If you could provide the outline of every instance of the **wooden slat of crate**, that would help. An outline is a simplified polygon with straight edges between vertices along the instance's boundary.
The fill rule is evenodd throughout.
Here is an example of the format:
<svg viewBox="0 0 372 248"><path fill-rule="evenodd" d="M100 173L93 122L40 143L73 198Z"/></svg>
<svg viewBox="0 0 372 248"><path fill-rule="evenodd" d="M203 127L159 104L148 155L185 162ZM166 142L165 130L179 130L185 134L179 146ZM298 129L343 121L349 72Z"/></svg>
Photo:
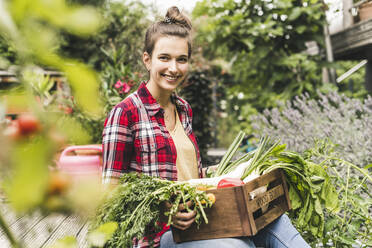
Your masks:
<svg viewBox="0 0 372 248"><path fill-rule="evenodd" d="M249 208L250 211L253 212L265 206L270 202L284 194L284 191L282 185L278 185L263 194L262 196L254 198L254 199L250 201Z"/></svg>
<svg viewBox="0 0 372 248"><path fill-rule="evenodd" d="M285 202L286 201L282 201L280 205L276 205L263 215L256 219L255 220L255 224L258 230L260 230L272 222L280 216L280 215L289 210Z"/></svg>
<svg viewBox="0 0 372 248"><path fill-rule="evenodd" d="M197 230L197 239L210 239L214 237L220 237L220 238L236 236L243 236L245 231L250 231L249 226L249 222L247 212L245 208L245 204L242 204L242 201L236 201L236 195L242 195L242 189L239 187L234 187L228 188L207 191L216 194L216 199L221 199L211 209L205 209L205 212L209 220L212 220L208 224L202 223L198 230L195 223L188 229L184 231L176 230L174 227L173 236L175 241L184 240L194 240L195 236L195 230ZM223 224L218 221L212 221L219 219L223 220Z"/></svg>

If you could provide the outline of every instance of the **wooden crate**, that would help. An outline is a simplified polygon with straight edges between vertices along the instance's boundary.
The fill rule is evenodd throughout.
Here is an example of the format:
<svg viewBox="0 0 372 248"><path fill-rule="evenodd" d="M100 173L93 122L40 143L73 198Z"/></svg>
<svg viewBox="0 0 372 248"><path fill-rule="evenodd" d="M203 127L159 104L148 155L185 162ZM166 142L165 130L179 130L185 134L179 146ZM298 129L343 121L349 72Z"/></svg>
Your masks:
<svg viewBox="0 0 372 248"><path fill-rule="evenodd" d="M173 237L176 243L187 241L209 239L235 237L248 236L252 236L291 208L286 181L282 170L278 169L261 176L242 186L218 189L210 190L208 192L214 193L216 197L216 203L209 209L205 211L209 220L209 224L202 223L199 228L194 223L188 230L183 231L173 227L172 229ZM267 191L257 195L252 199L253 191L263 186L267 186ZM262 211L266 206L268 207L266 211Z"/></svg>

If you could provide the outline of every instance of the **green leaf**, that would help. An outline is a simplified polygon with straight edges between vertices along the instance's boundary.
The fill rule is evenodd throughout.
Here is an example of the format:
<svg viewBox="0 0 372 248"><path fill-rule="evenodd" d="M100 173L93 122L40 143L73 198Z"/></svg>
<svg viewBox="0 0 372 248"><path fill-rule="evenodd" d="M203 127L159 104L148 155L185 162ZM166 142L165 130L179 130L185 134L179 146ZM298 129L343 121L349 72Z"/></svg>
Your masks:
<svg viewBox="0 0 372 248"><path fill-rule="evenodd" d="M78 145L81 144L87 144L91 142L91 138L87 132L80 123L76 120L67 116L63 116L57 115L58 116L54 116L51 118L55 118L56 127L67 136L69 143Z"/></svg>
<svg viewBox="0 0 372 248"><path fill-rule="evenodd" d="M301 7L294 7L292 11L288 18L289 21L292 21L296 19L301 15L302 11Z"/></svg>
<svg viewBox="0 0 372 248"><path fill-rule="evenodd" d="M330 179L326 179L325 183L323 185L322 190L320 196L323 201L325 206L327 210L333 213L336 213L340 211L339 201L337 192L333 184L332 184Z"/></svg>
<svg viewBox="0 0 372 248"><path fill-rule="evenodd" d="M72 61L69 63L65 63L62 67L63 71L65 71L69 82L71 85L75 95L77 103L86 111L94 116L102 114L102 110L101 105L99 100L98 83L98 79L96 74L91 70L83 64Z"/></svg>
<svg viewBox="0 0 372 248"><path fill-rule="evenodd" d="M300 208L302 205L302 200L295 187L291 185L290 184L289 192L289 196L291 201L292 209L294 210Z"/></svg>
<svg viewBox="0 0 372 248"><path fill-rule="evenodd" d="M352 245L356 243L354 239L350 238L351 237L338 236L337 239L338 239L345 244L350 245Z"/></svg>
<svg viewBox="0 0 372 248"><path fill-rule="evenodd" d="M370 165L367 165L363 168L367 170L369 170L367 169L372 168L372 164L368 164Z"/></svg>
<svg viewBox="0 0 372 248"><path fill-rule="evenodd" d="M118 227L118 223L116 222L108 222L106 223L101 225L96 229L90 233L88 235L88 240L90 243L92 245L96 247L103 247L106 242L110 239Z"/></svg>
<svg viewBox="0 0 372 248"><path fill-rule="evenodd" d="M49 248L78 248L78 244L75 237L69 236L67 236L63 238L56 241L52 246L48 247Z"/></svg>
<svg viewBox="0 0 372 248"><path fill-rule="evenodd" d="M51 154L51 146L48 140L38 136L30 140L28 140L16 146L12 152L13 170L14 172L12 178L7 181L5 185L11 204L17 212L24 212L39 205L43 201L44 193L45 193L48 180L48 172L49 158Z"/></svg>
<svg viewBox="0 0 372 248"><path fill-rule="evenodd" d="M280 144L282 145L278 145L272 150L272 154L278 154L282 152L286 149L286 144Z"/></svg>
<svg viewBox="0 0 372 248"><path fill-rule="evenodd" d="M309 28L303 25L296 27L296 29L297 33L301 34L305 32L305 31Z"/></svg>

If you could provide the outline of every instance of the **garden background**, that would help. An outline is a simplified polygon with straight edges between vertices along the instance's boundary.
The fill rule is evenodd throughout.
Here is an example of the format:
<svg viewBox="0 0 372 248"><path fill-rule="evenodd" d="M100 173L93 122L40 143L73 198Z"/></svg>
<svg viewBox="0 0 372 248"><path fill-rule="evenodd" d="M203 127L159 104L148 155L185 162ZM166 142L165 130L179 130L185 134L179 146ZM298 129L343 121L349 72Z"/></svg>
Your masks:
<svg viewBox="0 0 372 248"><path fill-rule="evenodd" d="M337 158L328 169L339 192L340 211L336 213L325 213L326 223L323 233L315 235L299 225L299 229L312 246L335 247L371 247L372 213L370 170L372 161L372 99L365 86L364 67L340 83L331 83L332 72L341 75L361 61L327 61L324 28L327 24L326 14L327 6L322 0L232 1L203 0L198 2L190 15L194 26L194 45L190 74L178 93L190 103L195 114L193 126L201 149L203 163L206 167L219 161L207 153L212 148L227 148L240 129L249 134L241 151L254 148L260 137L267 135L286 144L288 149L302 153L320 163L325 158ZM78 0L33 1L21 0L0 0L0 70L14 75L13 81L0 84L0 147L0 161L2 192L16 212L26 213L41 209L46 212L63 211L89 215L94 209L94 199L100 199L99 185L92 187L90 182L78 187L64 182L58 192L51 191L51 185L58 179L52 172L59 153L66 145L101 144L102 125L109 110L133 91L147 76L141 61L144 32L150 22L163 16L155 5L148 6L138 1ZM24 115L32 124L22 130L16 120ZM100 232L108 237L112 230L104 227ZM316 44L317 52L309 52L309 44ZM9 237L15 246L20 242L9 233ZM73 240L61 241L62 245L73 244ZM6 223L0 221L2 228L6 231ZM91 243L96 243L94 234Z"/></svg>

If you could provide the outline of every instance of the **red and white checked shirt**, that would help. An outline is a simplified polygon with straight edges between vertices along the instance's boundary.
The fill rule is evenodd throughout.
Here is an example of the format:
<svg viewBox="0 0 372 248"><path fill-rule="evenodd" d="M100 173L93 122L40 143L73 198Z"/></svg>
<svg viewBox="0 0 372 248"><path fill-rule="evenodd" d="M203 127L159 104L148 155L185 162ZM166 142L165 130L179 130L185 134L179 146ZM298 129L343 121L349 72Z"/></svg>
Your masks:
<svg viewBox="0 0 372 248"><path fill-rule="evenodd" d="M134 171L136 172L169 180L176 181L177 177L176 159L177 157L176 148L170 134L166 128L164 117L164 111L152 96L148 90L145 83L143 81L137 91L131 94L125 99L113 108L106 119L103 134L103 183L116 183L122 174ZM194 145L196 152L200 178L202 174L202 170L200 155L195 136L192 130L192 111L190 105L184 100L174 94L171 99L175 104L183 127L186 133ZM140 240L137 245L135 241L134 247L148 247L147 242ZM155 238L155 247L159 247L160 235Z"/></svg>

